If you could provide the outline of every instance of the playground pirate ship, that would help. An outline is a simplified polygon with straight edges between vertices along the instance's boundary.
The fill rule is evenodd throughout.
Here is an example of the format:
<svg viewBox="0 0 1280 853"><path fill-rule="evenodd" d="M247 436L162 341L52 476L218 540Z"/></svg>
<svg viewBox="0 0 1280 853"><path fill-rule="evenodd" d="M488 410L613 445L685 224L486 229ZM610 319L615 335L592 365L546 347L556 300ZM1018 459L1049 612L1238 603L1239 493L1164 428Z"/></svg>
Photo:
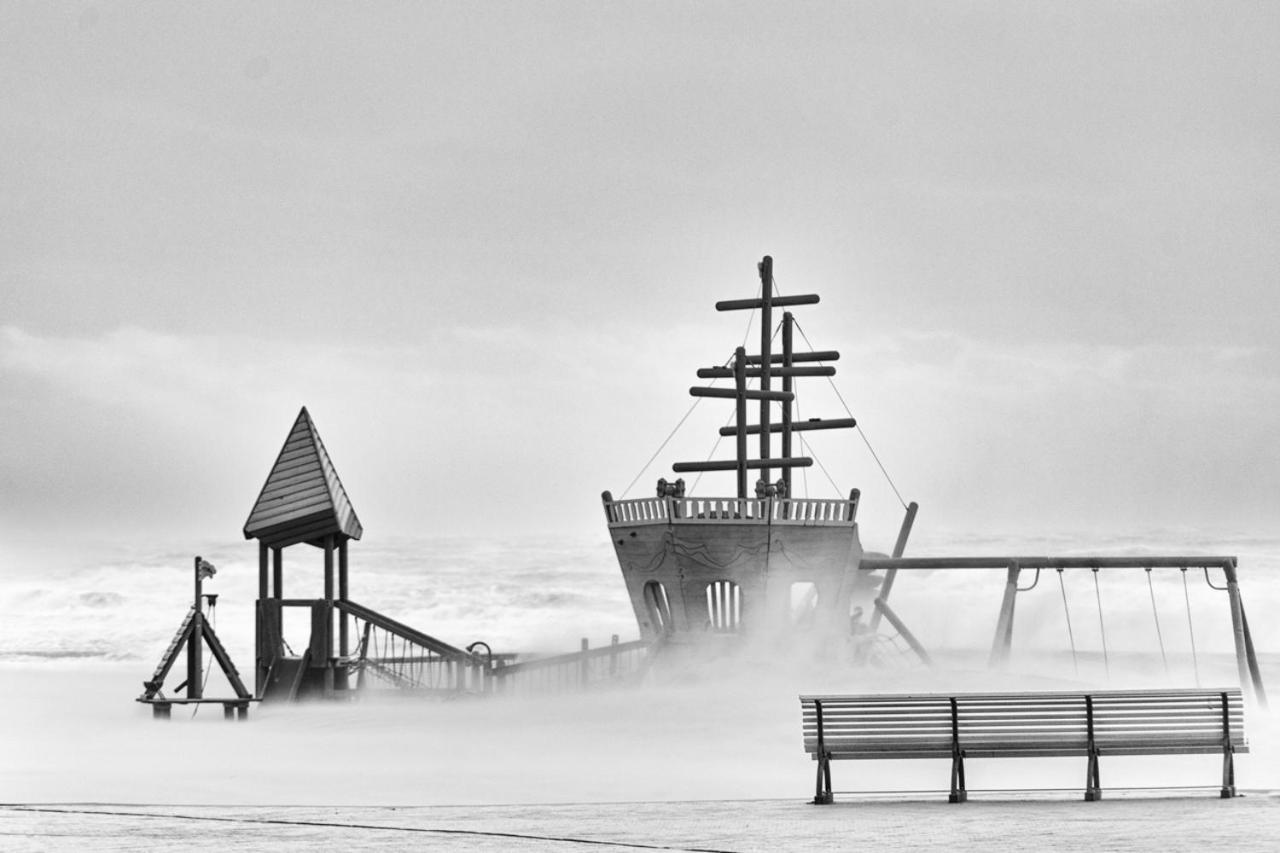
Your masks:
<svg viewBox="0 0 1280 853"><path fill-rule="evenodd" d="M999 668L1010 658L1018 596L1035 588L1043 571L1090 570L1096 582L1100 570L1145 570L1149 582L1153 569L1180 570L1185 586L1188 569L1203 569L1208 587L1228 594L1240 684L1265 704L1265 694L1239 587L1234 556L1110 557L903 557L918 507L909 503L891 555L866 553L861 545L856 517L860 492L852 489L847 499L811 500L792 496L792 471L814 464L810 456L793 456L793 436L804 431L856 428L854 417L793 421L794 382L801 377L832 377L836 351L795 351L793 338L794 318L788 310L775 330L773 309L818 304L817 294L776 296L770 256L758 263L761 286L758 298L717 302L717 311L752 310L760 311L760 347L755 355L737 347L730 366L699 369L699 379L732 379L732 387L692 387L690 395L735 400L733 422L719 432L736 440L732 460L675 463L674 474L735 471L738 489L733 497L696 497L688 494L683 480L659 479L654 497L616 501L608 490L601 494L608 528L642 638L655 644L697 646L736 644L753 636L768 639L772 645L801 633L819 650L848 648L855 663L877 659L882 619L897 632L890 638L927 665L931 657L887 601L901 571L1003 569L1007 576L988 663ZM1217 587L1209 578L1210 570L1221 570L1226 584ZM1024 572L1036 573L1030 585L1019 586ZM781 353L771 350L775 334L781 337ZM774 436L779 437L780 456L772 455ZM759 406L755 423L748 416L754 403ZM751 439L758 441L757 455L751 455Z"/></svg>
<svg viewBox="0 0 1280 853"><path fill-rule="evenodd" d="M718 302L718 311L752 310L760 312L760 349L753 355L738 347L729 366L699 369L699 379L732 380L732 387L700 386L689 389L693 397L735 400L733 422L720 433L735 440L735 459L675 463L674 473L736 472L736 496L703 498L687 495L684 479L658 481L655 497L616 501L608 491L602 497L613 544L643 639L677 643L724 637L791 634L798 625L821 643L875 627L883 614L896 621L892 609L873 605L892 577L861 566L864 556L856 520L859 492L853 489L846 499L811 499L792 496L793 471L813 465L812 457L793 455L797 433L857 427L854 417L793 420L796 379L834 376L837 351L795 351L793 313L784 311L780 325L781 352L773 352L774 310L819 303L818 294L775 296L770 256L758 264L762 292L759 298ZM910 504L893 556L900 557L916 511ZM758 405L758 418L752 423L748 411ZM862 624L860 614L870 615L870 624ZM758 455L751 456L751 443L757 443Z"/></svg>

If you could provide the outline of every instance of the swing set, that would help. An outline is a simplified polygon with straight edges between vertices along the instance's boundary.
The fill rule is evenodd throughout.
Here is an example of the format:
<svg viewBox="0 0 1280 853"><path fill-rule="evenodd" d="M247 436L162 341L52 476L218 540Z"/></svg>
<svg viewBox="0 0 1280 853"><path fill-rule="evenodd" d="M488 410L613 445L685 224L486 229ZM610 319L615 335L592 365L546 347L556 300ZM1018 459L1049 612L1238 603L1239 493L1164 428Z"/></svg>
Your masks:
<svg viewBox="0 0 1280 853"><path fill-rule="evenodd" d="M989 666L1000 667L1007 663L1012 649L1013 628L1018 594L1029 592L1038 585L1042 571L1057 571L1073 662L1078 672L1078 655L1064 575L1067 570L1089 570L1092 574L1104 663L1109 676L1110 668L1101 587L1099 576L1103 570L1145 570L1157 638L1166 673L1168 660L1152 579L1153 570L1177 569L1181 575L1195 678L1198 687L1200 676L1187 575L1188 570L1201 569L1209 588L1227 593L1232 623L1235 654L1240 684L1261 706L1266 707L1266 697L1256 653L1239 587L1236 558L1219 556L1199 557L1173 556L1169 557L934 557L928 558L864 557L858 568L866 570L884 570L888 579L900 570L1006 569L1006 579L1002 602L989 657ZM878 613L892 614L886 601L889 589L887 584L875 604ZM1211 569L1222 569L1226 585L1215 585L1209 574ZM1019 586L1023 571L1036 572L1029 586Z"/></svg>

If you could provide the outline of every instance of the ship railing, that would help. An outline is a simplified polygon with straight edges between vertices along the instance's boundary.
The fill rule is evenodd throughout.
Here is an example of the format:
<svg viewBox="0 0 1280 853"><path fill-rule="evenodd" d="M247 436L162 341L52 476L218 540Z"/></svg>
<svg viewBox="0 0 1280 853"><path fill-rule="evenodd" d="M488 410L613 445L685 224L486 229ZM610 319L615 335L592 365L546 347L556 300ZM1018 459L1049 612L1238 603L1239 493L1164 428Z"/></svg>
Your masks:
<svg viewBox="0 0 1280 853"><path fill-rule="evenodd" d="M716 520L739 523L768 523L768 499L710 498L672 498L671 502L672 522Z"/></svg>
<svg viewBox="0 0 1280 853"><path fill-rule="evenodd" d="M668 498L642 498L636 499L613 501L606 504L609 519L610 523L628 523L633 524L656 523L666 523L669 517Z"/></svg>
<svg viewBox="0 0 1280 853"><path fill-rule="evenodd" d="M605 508L610 525L638 526L642 525L694 523L713 521L741 524L776 524L806 526L840 526L854 524L857 503L842 499L774 498L654 498L606 501Z"/></svg>
<svg viewBox="0 0 1280 853"><path fill-rule="evenodd" d="M771 523L816 526L853 524L855 518L856 504L848 500L834 499L805 499L787 498L772 500L771 513Z"/></svg>

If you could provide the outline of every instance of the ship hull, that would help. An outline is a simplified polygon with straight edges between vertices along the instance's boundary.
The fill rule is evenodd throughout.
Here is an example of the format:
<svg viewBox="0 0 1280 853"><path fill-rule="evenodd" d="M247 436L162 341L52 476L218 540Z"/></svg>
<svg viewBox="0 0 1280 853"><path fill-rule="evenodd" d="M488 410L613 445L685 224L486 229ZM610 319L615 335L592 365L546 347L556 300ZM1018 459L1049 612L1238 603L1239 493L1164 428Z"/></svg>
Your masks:
<svg viewBox="0 0 1280 853"><path fill-rule="evenodd" d="M858 614L871 612L880 576L858 568L863 553L853 516L855 505L848 501L647 499L606 503L611 538L643 639L676 642L714 641L728 636L774 639L809 636L828 643L857 631Z"/></svg>

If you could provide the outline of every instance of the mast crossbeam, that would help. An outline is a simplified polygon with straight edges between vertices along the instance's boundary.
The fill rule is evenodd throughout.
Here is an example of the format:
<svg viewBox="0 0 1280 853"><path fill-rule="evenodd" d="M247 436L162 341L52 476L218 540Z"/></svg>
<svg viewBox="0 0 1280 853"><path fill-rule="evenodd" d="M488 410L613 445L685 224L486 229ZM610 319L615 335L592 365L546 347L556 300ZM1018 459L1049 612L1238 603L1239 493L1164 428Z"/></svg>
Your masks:
<svg viewBox="0 0 1280 853"><path fill-rule="evenodd" d="M840 357L839 351L819 351L804 353L792 353L790 357L790 363L838 361ZM761 355L746 355L746 365L760 365L762 361ZM787 356L783 354L770 354L770 364L783 364Z"/></svg>
<svg viewBox="0 0 1280 853"><path fill-rule="evenodd" d="M745 399L769 401L790 402L794 399L794 393L790 392L752 389L744 389L740 391L734 388L726 388L694 386L690 388L690 395L697 397L705 397L735 399L740 396Z"/></svg>
<svg viewBox="0 0 1280 853"><path fill-rule="evenodd" d="M779 458L775 457L768 459L723 460L697 462L674 463L673 471L677 473L727 471L733 471L741 467L748 469L764 469L774 467L811 467L814 459L807 457Z"/></svg>
<svg viewBox="0 0 1280 853"><path fill-rule="evenodd" d="M835 368L830 366L818 366L814 367L792 367L774 368L770 370L770 375L782 377L829 377L835 375ZM733 368L727 367L698 368L697 374L698 378L705 379L734 378L735 374ZM760 368L747 368L744 374L747 378L760 378L764 371Z"/></svg>
<svg viewBox="0 0 1280 853"><path fill-rule="evenodd" d="M780 423L770 424L770 432L777 433L792 432L814 430L848 428L854 428L858 424L854 418L843 418L841 419L814 419L786 424ZM736 434L736 428L732 426L720 427L719 434L723 436L731 436ZM745 434L752 435L759 434L760 425L747 425Z"/></svg>
<svg viewBox="0 0 1280 853"><path fill-rule="evenodd" d="M785 307L799 305L817 304L819 300L818 294L802 294L804 295L781 296L774 296L766 303L774 307ZM731 300L720 301L716 303L716 311L755 309L765 308L766 302L762 297L757 299ZM765 287L772 287L772 281L765 283Z"/></svg>

